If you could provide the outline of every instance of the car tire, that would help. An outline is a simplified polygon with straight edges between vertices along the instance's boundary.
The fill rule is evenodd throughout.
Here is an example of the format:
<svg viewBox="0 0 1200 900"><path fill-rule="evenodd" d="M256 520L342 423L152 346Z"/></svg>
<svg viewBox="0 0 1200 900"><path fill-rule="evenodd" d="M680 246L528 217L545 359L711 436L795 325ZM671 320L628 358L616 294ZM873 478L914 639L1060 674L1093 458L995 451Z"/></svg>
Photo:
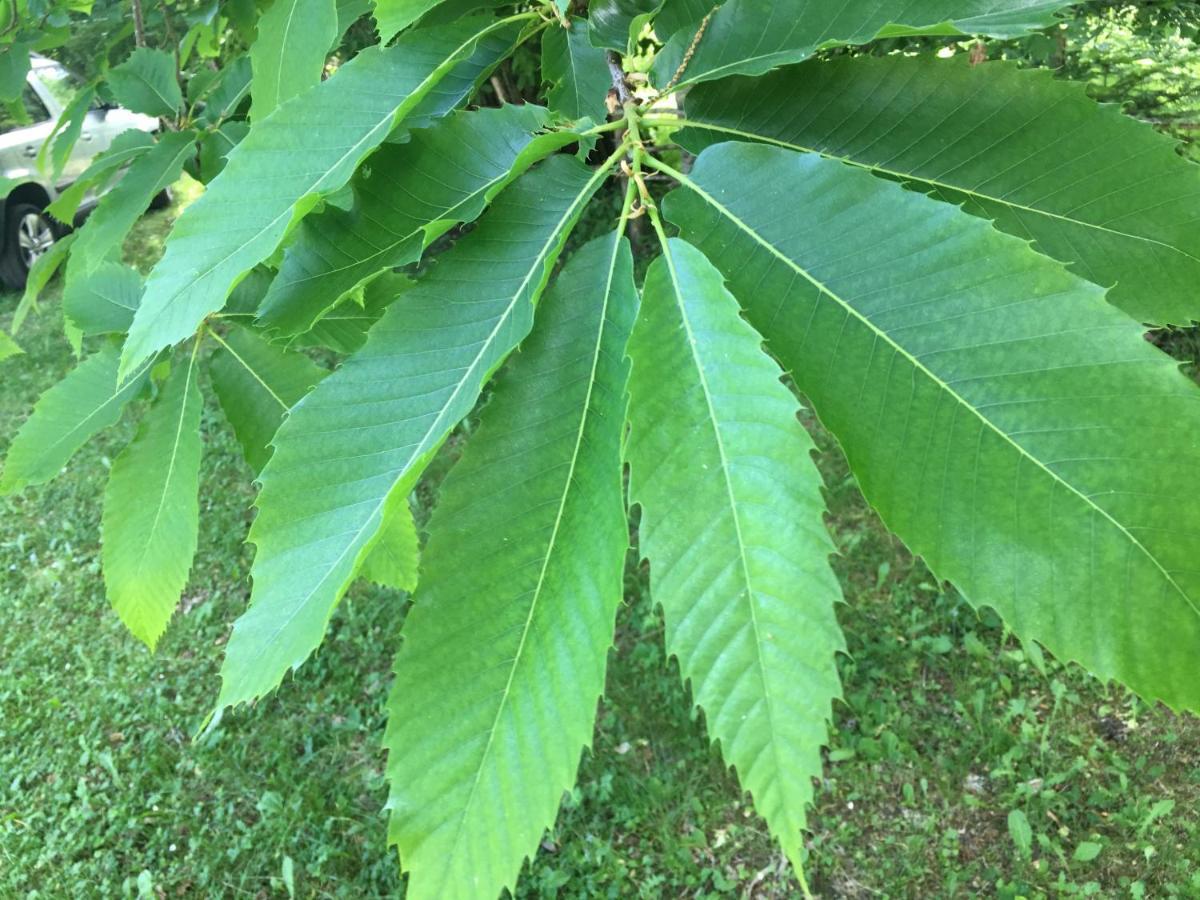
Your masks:
<svg viewBox="0 0 1200 900"><path fill-rule="evenodd" d="M0 279L5 287L11 290L20 290L24 288L30 268L37 259L50 249L59 236L59 232L54 222L41 207L28 203L17 203L6 209L3 226L3 250L0 254Z"/></svg>
<svg viewBox="0 0 1200 900"><path fill-rule="evenodd" d="M156 211L166 209L173 203L173 195L169 186L157 193L152 199L149 206L149 210Z"/></svg>

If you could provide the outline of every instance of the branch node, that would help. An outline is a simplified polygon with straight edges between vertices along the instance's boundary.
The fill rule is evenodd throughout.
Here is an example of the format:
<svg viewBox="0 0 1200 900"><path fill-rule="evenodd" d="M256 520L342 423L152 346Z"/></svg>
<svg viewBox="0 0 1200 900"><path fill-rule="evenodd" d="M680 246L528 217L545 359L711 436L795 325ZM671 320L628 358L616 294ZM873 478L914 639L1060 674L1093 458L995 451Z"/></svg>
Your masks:
<svg viewBox="0 0 1200 900"><path fill-rule="evenodd" d="M619 106L623 107L633 99L631 88L624 72L620 56L614 50L607 50L605 55L617 100Z"/></svg>

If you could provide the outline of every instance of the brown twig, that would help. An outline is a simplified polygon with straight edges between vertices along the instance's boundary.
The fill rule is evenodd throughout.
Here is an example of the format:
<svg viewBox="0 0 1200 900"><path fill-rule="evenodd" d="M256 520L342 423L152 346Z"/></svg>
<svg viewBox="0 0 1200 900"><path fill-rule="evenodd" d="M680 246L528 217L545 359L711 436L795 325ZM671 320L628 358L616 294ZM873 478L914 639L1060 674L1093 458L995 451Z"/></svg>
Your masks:
<svg viewBox="0 0 1200 900"><path fill-rule="evenodd" d="M501 81L498 75L494 74L490 76L490 83L495 93L500 105L508 104L508 100Z"/></svg>
<svg viewBox="0 0 1200 900"><path fill-rule="evenodd" d="M605 55L619 107L623 108L625 104L633 99L631 89L624 72L620 57L615 51L607 50Z"/></svg>
<svg viewBox="0 0 1200 900"><path fill-rule="evenodd" d="M134 21L135 33L135 45L140 48L146 46L146 39L142 4L141 0L131 0Z"/></svg>

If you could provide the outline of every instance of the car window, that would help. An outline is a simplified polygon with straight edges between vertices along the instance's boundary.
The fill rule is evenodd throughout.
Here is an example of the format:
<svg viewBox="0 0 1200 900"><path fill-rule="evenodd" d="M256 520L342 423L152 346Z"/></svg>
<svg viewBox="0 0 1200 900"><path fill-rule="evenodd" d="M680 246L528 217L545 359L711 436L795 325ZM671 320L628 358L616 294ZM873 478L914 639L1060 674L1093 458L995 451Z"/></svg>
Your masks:
<svg viewBox="0 0 1200 900"><path fill-rule="evenodd" d="M31 86L27 84L19 100L4 104L0 104L0 134L7 133L15 129L46 121L51 118L48 111Z"/></svg>
<svg viewBox="0 0 1200 900"><path fill-rule="evenodd" d="M35 73L57 103L64 107L68 106L75 96L81 86L80 80L70 71L58 64L47 64L36 67Z"/></svg>

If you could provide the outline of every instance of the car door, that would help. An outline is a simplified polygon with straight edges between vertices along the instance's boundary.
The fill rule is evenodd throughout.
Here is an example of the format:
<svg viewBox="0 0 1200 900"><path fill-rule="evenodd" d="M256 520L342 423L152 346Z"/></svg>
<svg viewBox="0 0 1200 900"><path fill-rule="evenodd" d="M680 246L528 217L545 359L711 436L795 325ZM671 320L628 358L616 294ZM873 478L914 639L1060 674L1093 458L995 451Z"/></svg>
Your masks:
<svg viewBox="0 0 1200 900"><path fill-rule="evenodd" d="M0 175L16 180L40 180L37 169L37 157L42 144L51 132L54 122L51 114L31 85L27 84L17 104L10 105L0 104Z"/></svg>

